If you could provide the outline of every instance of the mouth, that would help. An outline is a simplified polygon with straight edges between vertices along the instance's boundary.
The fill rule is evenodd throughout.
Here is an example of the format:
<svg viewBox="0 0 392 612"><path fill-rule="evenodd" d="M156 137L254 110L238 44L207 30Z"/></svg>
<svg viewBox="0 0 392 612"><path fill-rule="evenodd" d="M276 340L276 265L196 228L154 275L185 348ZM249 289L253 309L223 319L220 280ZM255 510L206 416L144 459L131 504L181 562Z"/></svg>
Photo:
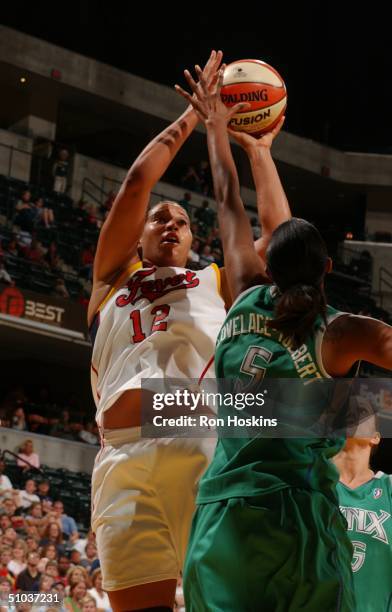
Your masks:
<svg viewBox="0 0 392 612"><path fill-rule="evenodd" d="M179 240L177 234L174 232L170 232L163 237L161 241L161 244L171 244L178 245L180 241Z"/></svg>

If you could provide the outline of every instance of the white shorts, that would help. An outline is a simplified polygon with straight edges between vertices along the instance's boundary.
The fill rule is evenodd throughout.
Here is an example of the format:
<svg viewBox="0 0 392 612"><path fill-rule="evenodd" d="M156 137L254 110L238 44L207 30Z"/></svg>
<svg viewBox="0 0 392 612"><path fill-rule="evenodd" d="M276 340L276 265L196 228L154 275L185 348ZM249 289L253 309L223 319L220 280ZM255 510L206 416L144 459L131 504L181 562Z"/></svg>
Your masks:
<svg viewBox="0 0 392 612"><path fill-rule="evenodd" d="M92 528L96 536L104 589L109 591L118 590L137 585L169 579L177 579L184 561L193 512L198 481L212 458L216 439L140 439L140 428L112 430L105 433L105 445L97 456L92 477Z"/></svg>

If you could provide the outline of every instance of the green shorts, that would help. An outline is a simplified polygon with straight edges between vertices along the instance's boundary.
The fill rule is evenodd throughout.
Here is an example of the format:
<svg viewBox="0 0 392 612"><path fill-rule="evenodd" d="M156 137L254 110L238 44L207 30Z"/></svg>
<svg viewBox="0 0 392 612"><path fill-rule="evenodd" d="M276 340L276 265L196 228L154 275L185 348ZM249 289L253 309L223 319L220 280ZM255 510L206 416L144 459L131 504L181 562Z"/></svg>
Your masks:
<svg viewBox="0 0 392 612"><path fill-rule="evenodd" d="M194 517L184 572L184 588L187 612L351 612L355 610L351 568L352 547L346 533L346 524L338 508L321 493L300 489L285 489L275 493L256 497L237 498L200 505Z"/></svg>

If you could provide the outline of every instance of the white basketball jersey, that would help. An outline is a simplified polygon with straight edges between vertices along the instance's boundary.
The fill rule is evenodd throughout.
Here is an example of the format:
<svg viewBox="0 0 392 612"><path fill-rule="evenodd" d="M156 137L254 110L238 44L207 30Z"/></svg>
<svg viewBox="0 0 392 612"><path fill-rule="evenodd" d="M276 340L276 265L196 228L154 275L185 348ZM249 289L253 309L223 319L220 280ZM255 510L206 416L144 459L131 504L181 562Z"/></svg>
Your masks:
<svg viewBox="0 0 392 612"><path fill-rule="evenodd" d="M144 267L140 261L130 268L128 277L117 287L113 288L100 307L92 326L93 349L91 375L92 387L97 410L97 421L99 425L103 412L109 408L124 391L141 387L141 380L152 378L183 378L198 379L214 355L216 338L226 316L223 300L220 295L220 273L215 263L199 272L177 267ZM208 376L213 376L213 367L208 372Z"/></svg>

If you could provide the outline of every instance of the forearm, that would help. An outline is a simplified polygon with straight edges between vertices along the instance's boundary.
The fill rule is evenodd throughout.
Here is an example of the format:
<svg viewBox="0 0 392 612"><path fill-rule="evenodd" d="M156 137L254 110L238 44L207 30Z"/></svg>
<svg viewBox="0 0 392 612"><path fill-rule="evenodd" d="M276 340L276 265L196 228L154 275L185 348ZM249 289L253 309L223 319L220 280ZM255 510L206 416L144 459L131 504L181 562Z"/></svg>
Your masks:
<svg viewBox="0 0 392 612"><path fill-rule="evenodd" d="M237 171L233 159L227 131L227 126L223 120L216 120L207 124L207 141L214 187L215 198L217 203L219 216L230 210L235 211L239 211L242 206L240 198L240 189Z"/></svg>
<svg viewBox="0 0 392 612"><path fill-rule="evenodd" d="M188 107L186 111L174 122L170 125L148 144L132 165L128 173L128 180L132 178L152 187L160 178L161 178L179 150L196 126L198 122L197 116L191 107Z"/></svg>
<svg viewBox="0 0 392 612"><path fill-rule="evenodd" d="M248 154L250 160L251 168L256 190L258 214L264 236L270 236L278 225L291 218L291 214L290 207L269 148L256 148Z"/></svg>

